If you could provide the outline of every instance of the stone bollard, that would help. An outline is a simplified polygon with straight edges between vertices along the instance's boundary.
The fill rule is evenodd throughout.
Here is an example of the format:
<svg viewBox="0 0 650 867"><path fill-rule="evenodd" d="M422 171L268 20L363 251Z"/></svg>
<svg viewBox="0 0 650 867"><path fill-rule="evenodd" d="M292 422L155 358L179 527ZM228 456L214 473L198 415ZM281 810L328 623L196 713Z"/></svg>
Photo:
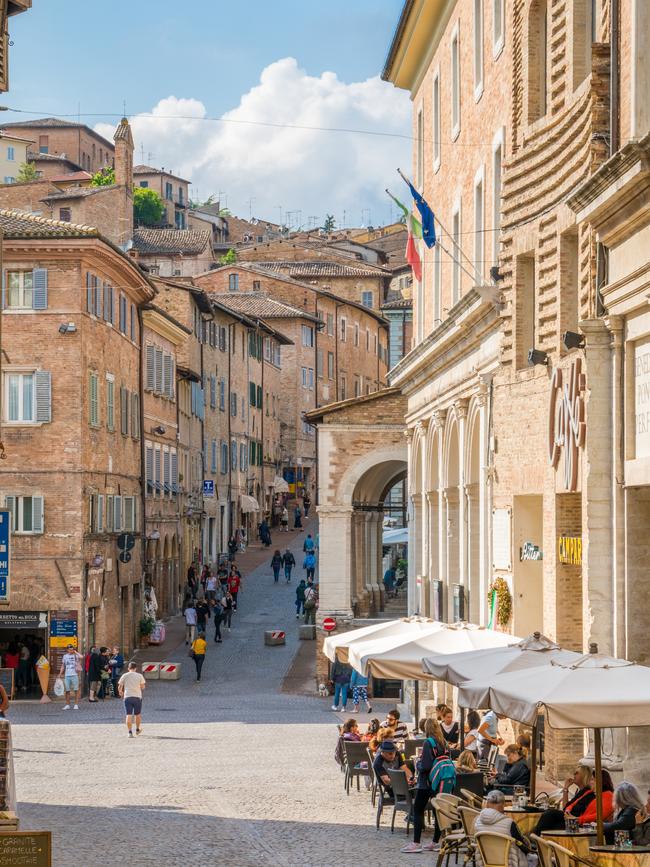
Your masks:
<svg viewBox="0 0 650 867"><path fill-rule="evenodd" d="M276 630L269 630L264 632L264 643L268 646L278 646L286 644L286 636L284 631Z"/></svg>
<svg viewBox="0 0 650 867"><path fill-rule="evenodd" d="M181 663L161 663L159 667L160 675L160 680L178 680L181 676Z"/></svg>
<svg viewBox="0 0 650 867"><path fill-rule="evenodd" d="M316 627L313 623L299 626L299 640L316 640Z"/></svg>
<svg viewBox="0 0 650 867"><path fill-rule="evenodd" d="M155 679L160 679L160 663L147 662L143 662L141 668L141 672L146 680Z"/></svg>

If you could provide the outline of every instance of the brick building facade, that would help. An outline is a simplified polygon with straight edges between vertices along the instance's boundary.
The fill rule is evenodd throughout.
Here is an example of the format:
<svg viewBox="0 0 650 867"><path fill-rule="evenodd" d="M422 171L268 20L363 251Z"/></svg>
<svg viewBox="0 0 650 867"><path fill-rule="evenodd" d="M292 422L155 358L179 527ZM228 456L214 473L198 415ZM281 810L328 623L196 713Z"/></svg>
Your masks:
<svg viewBox="0 0 650 867"><path fill-rule="evenodd" d="M94 173L107 166L113 166L114 148L110 142L86 125L56 118L42 118L20 122L10 122L0 125L0 129L8 133L29 138L35 142L34 150L39 153L65 157L73 162L83 170Z"/></svg>

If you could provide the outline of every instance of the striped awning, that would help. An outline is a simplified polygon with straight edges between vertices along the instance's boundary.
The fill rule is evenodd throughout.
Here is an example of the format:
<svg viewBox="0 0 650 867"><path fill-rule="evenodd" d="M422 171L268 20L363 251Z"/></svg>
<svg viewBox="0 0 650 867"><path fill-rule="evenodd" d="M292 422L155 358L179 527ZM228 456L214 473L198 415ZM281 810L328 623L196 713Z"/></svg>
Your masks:
<svg viewBox="0 0 650 867"><path fill-rule="evenodd" d="M240 497L240 508L243 513L249 513L256 512L260 510L259 504L255 498L251 496L242 494Z"/></svg>

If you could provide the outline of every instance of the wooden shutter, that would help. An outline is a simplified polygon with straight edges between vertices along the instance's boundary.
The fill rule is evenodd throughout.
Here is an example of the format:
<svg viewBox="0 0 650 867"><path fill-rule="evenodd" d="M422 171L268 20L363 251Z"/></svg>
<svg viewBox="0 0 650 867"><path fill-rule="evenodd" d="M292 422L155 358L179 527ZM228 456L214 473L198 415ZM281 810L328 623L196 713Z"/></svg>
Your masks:
<svg viewBox="0 0 650 867"><path fill-rule="evenodd" d="M162 349L155 348L155 391L161 395L163 392L163 353Z"/></svg>
<svg viewBox="0 0 650 867"><path fill-rule="evenodd" d="M123 386L121 386L120 391L121 421L121 433L124 435L128 435L129 431L129 422L128 418L129 408L129 397L128 390Z"/></svg>
<svg viewBox="0 0 650 867"><path fill-rule="evenodd" d="M161 453L160 446L157 445L155 448L154 457L154 487L156 491L160 491L161 475Z"/></svg>
<svg viewBox="0 0 650 867"><path fill-rule="evenodd" d="M263 394L261 385L257 385L257 400L256 404L257 408L263 408Z"/></svg>
<svg viewBox="0 0 650 867"><path fill-rule="evenodd" d="M172 491L174 494L178 493L179 486L178 473L178 458L176 450L172 450L170 454Z"/></svg>
<svg viewBox="0 0 650 867"><path fill-rule="evenodd" d="M131 393L131 436L135 439L139 439L139 429L140 425L139 410L139 395L136 393Z"/></svg>
<svg viewBox="0 0 650 867"><path fill-rule="evenodd" d="M210 404L211 408L216 408L216 377L210 375Z"/></svg>
<svg viewBox="0 0 650 867"><path fill-rule="evenodd" d="M97 383L97 375L91 372L89 375L89 423L92 425L98 425L98 406Z"/></svg>
<svg viewBox="0 0 650 867"><path fill-rule="evenodd" d="M104 282L103 285L103 289L104 301L103 305L104 319L106 321L111 321L111 303L110 294L111 288L108 283Z"/></svg>
<svg viewBox="0 0 650 867"><path fill-rule="evenodd" d="M102 285L101 280L95 275L94 280L95 311L97 318L101 319L103 315L102 290Z"/></svg>
<svg viewBox="0 0 650 867"><path fill-rule="evenodd" d="M16 531L16 523L17 525L16 516L16 496L10 495L5 497L5 507L10 513L10 532L13 533Z"/></svg>
<svg viewBox="0 0 650 867"><path fill-rule="evenodd" d="M36 421L42 423L46 423L51 421L51 374L47 371L35 371L35 378L36 408Z"/></svg>
<svg viewBox="0 0 650 867"><path fill-rule="evenodd" d="M250 405L254 407L256 404L256 388L254 382L249 382L249 401Z"/></svg>
<svg viewBox="0 0 650 867"><path fill-rule="evenodd" d="M96 527L96 531L99 533L102 533L104 529L104 495L97 495Z"/></svg>
<svg viewBox="0 0 650 867"><path fill-rule="evenodd" d="M44 498L41 496L32 496L32 532L40 534L44 533Z"/></svg>
<svg viewBox="0 0 650 867"><path fill-rule="evenodd" d="M106 531L111 532L113 528L114 506L114 497L111 495L107 495L106 498L105 521Z"/></svg>
<svg viewBox="0 0 650 867"><path fill-rule="evenodd" d="M150 344L147 344L146 349L146 388L149 390L154 390L155 386L155 353L154 346Z"/></svg>
<svg viewBox="0 0 650 867"><path fill-rule="evenodd" d="M124 530L129 531L133 531L135 528L135 511L134 496L123 496Z"/></svg>
<svg viewBox="0 0 650 867"><path fill-rule="evenodd" d="M147 444L145 448L145 470L146 492L147 494L151 494L154 490L153 481L154 479L153 474L154 470L153 461L154 460L153 453L153 445Z"/></svg>
<svg viewBox="0 0 650 867"><path fill-rule="evenodd" d="M120 532L123 526L122 521L122 497L115 494L113 504L113 528L114 532Z"/></svg>
<svg viewBox="0 0 650 867"><path fill-rule="evenodd" d="M47 269L38 268L32 270L33 306L34 309L47 309L48 303L48 273Z"/></svg>
<svg viewBox="0 0 650 867"><path fill-rule="evenodd" d="M170 459L169 450L165 449L163 453L163 479L164 493L168 495L171 491L170 464Z"/></svg>
<svg viewBox="0 0 650 867"><path fill-rule="evenodd" d="M163 359L163 393L168 397L173 398L173 361L172 356L168 354L164 354Z"/></svg>

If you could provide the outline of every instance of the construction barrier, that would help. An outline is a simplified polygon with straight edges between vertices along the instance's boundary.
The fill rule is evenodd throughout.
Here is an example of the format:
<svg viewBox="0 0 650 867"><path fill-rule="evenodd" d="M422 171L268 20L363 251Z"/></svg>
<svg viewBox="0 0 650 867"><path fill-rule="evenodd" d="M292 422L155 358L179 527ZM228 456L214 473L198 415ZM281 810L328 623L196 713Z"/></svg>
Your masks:
<svg viewBox="0 0 650 867"><path fill-rule="evenodd" d="M159 668L161 680L178 680L181 676L181 663L167 663L165 662L160 664Z"/></svg>
<svg viewBox="0 0 650 867"><path fill-rule="evenodd" d="M141 672L144 677L148 680L160 678L160 663L154 662L143 662L141 668Z"/></svg>
<svg viewBox="0 0 650 867"><path fill-rule="evenodd" d="M271 631L265 631L264 635L264 639L265 645L271 646L275 646L284 645L286 642L286 636L284 631L273 630Z"/></svg>
<svg viewBox="0 0 650 867"><path fill-rule="evenodd" d="M299 640L316 640L316 628L315 624L307 624L305 625L299 625Z"/></svg>

